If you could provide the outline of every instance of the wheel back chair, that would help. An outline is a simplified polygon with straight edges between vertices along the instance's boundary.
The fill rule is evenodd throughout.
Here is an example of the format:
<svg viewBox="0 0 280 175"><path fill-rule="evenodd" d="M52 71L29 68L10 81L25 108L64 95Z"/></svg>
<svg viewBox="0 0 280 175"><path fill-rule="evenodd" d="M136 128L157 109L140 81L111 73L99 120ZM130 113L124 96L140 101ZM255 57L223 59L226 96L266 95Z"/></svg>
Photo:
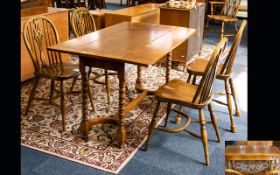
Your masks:
<svg viewBox="0 0 280 175"><path fill-rule="evenodd" d="M73 10L71 18L71 25L74 33L76 37L79 37L89 33L92 32L96 31L96 27L94 19L90 13L86 8L80 7L82 8L77 8ZM110 88L109 75L116 75L116 73L108 73L108 71L109 70L105 69L105 74L97 74L93 80L95 83L102 84L106 86L107 94L107 99L109 105L111 103L110 98ZM105 76L105 83L103 82L98 81L99 78L103 76ZM90 76L90 73L92 73L92 67L90 67L88 76Z"/></svg>
<svg viewBox="0 0 280 175"><path fill-rule="evenodd" d="M241 0L224 0L224 2L216 1L209 1L211 9L211 14L209 15L207 15L207 19L206 28L208 28L209 21L216 21L221 23L221 35L220 37L222 38L226 36L234 36L237 34L226 34L224 33L225 23L232 24L235 26L235 31L237 32L238 30L236 22L238 21L238 18L235 16L237 15L240 3ZM215 5L223 5L223 7L220 14L214 14L214 9L213 11Z"/></svg>
<svg viewBox="0 0 280 175"><path fill-rule="evenodd" d="M165 85L162 86L157 90L155 95L158 101L154 113L151 124L150 124L148 137L145 146L145 150L147 150L151 137L153 131L156 126L156 119L159 109L161 102L167 102L167 115L166 115L164 127L157 127L156 129L161 131L173 133L177 133L183 131L185 131L192 135L201 139L204 147L205 159L206 165L209 166L210 164L208 150L208 143L206 127L205 126L206 122L204 116L203 109L207 106L210 113L211 118L211 122L213 125L219 142L221 142L217 121L213 111L211 101L213 94L211 91L214 80L216 76L218 62L222 52L226 46L227 42L227 38L223 38L218 44L213 53L210 60L207 65L205 72L199 85L195 85L185 82L181 80L172 80ZM169 116L171 110L183 116L187 119L185 124L178 128L168 128ZM185 113L176 109L171 108L171 104L176 104L189 107L195 109L199 109L199 121L194 121ZM187 128L191 122L195 122L200 124L201 128L201 136L191 131L187 130Z"/></svg>
<svg viewBox="0 0 280 175"><path fill-rule="evenodd" d="M228 107L229 114L231 123L231 132L236 132L236 127L234 121L232 110L232 108L231 95L232 95L234 102L236 112L235 114L236 116L240 116L240 112L237 103L236 93L232 77L233 75L233 67L236 56L236 54L240 44L244 28L245 28L247 21L243 20L241 25L235 38L229 52L226 56L224 63L219 64L218 72L217 75L217 79L222 80L224 81L225 85L225 89L226 93L222 92L218 92L217 94L222 95L226 94L227 99L227 103L214 99L212 100L220 104L225 105ZM188 74L189 72L189 76L187 81L190 82L192 77L193 77L193 81L192 79L193 84L195 84L197 75L198 76L202 76L204 75L204 71L208 63L208 60L202 58L198 58L188 64L187 69Z"/></svg>
<svg viewBox="0 0 280 175"><path fill-rule="evenodd" d="M58 33L53 23L48 19L44 17L33 17L28 20L24 25L23 32L25 44L32 60L33 65L35 70L34 73L35 77L33 87L30 93L28 103L24 115L27 115L32 101L34 99L36 88L40 79L42 78L51 79L49 102L52 103L54 90L59 94L60 98L60 104L62 119L62 128L65 132L66 124L65 105L64 101L64 97L66 93L64 90L64 81L70 79L77 79L80 74L78 65L66 63L62 62L62 58L60 53L52 51L47 51L47 47L54 45L59 43L59 38ZM92 92L89 86L89 94L90 100L93 110L95 110L92 99ZM59 82L60 86L60 90L55 90L55 82ZM72 93L75 81L73 81L70 91Z"/></svg>

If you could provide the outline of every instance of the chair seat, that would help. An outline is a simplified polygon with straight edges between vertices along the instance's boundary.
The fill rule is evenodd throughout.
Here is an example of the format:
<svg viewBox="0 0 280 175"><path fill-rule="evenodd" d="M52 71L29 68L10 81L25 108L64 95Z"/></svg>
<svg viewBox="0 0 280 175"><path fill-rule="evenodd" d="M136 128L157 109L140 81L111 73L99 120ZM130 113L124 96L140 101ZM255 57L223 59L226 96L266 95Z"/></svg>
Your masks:
<svg viewBox="0 0 280 175"><path fill-rule="evenodd" d="M58 80L63 80L67 79L72 78L79 75L80 74L79 69L79 65L75 64L72 64L65 63L61 64L58 64L53 66L49 66L44 68L39 72L40 76L47 78Z"/></svg>
<svg viewBox="0 0 280 175"><path fill-rule="evenodd" d="M230 17L219 15L207 15L209 19L220 21L225 22L237 22L238 20L239 19L234 17Z"/></svg>
<svg viewBox="0 0 280 175"><path fill-rule="evenodd" d="M201 108L205 106L211 98L209 98L205 104L200 104L198 105L193 103L192 101L197 90L198 86L187 83L181 80L177 80L175 79L176 80L172 80L165 85L161 86L157 91L155 95L156 95L157 99L164 102L168 102L177 104L185 106L188 106L196 108Z"/></svg>
<svg viewBox="0 0 280 175"><path fill-rule="evenodd" d="M203 75L206 67L208 63L208 60L204 59L195 59L195 60L188 64L187 69L187 71L188 73L196 75L201 76ZM221 72L223 65L224 64L219 64L217 72L217 79L222 79L227 78L231 76L232 72L228 75L222 75Z"/></svg>

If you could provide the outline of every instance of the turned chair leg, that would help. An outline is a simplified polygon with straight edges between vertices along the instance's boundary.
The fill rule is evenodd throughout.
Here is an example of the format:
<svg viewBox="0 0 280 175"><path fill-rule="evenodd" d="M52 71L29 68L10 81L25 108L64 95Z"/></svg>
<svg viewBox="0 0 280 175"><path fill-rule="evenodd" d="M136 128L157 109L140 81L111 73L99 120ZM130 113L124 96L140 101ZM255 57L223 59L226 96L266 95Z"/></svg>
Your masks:
<svg viewBox="0 0 280 175"><path fill-rule="evenodd" d="M36 76L35 77L34 83L32 89L30 93L28 102L24 115L28 115L27 114L31 105L31 103L34 98L35 93L36 89L37 86L40 78Z"/></svg>
<svg viewBox="0 0 280 175"><path fill-rule="evenodd" d="M204 41L205 37L207 30L209 27L209 21L207 17L206 22L203 33L203 39Z"/></svg>
<svg viewBox="0 0 280 175"><path fill-rule="evenodd" d="M199 109L199 117L201 128L201 137L204 149L205 159L206 165L209 166L210 164L209 158L208 147L208 138L206 128L205 126L206 122L204 116L203 109Z"/></svg>
<svg viewBox="0 0 280 175"><path fill-rule="evenodd" d="M65 93L64 95L63 81L60 81L60 92L61 104L60 104L62 119L62 123L63 131L67 130L66 129L66 123L65 108L65 102L64 97Z"/></svg>
<svg viewBox="0 0 280 175"><path fill-rule="evenodd" d="M110 95L110 83L108 74L108 70L106 68L105 71L105 84L107 92L107 98L108 104L111 104Z"/></svg>
<svg viewBox="0 0 280 175"><path fill-rule="evenodd" d="M91 87L89 81L88 82L88 94L92 108L93 111L96 112L95 107L93 101L93 95Z"/></svg>
<svg viewBox="0 0 280 175"><path fill-rule="evenodd" d="M152 120L150 125L149 130L148 136L146 141L144 150L147 151L149 143L150 143L151 137L152 134L154 129L156 126L156 116L159 110L160 105L160 101L157 101L156 107L154 112Z"/></svg>
<svg viewBox="0 0 280 175"><path fill-rule="evenodd" d="M92 67L90 65L89 68L87 75L89 80L90 77L91 72L92 74Z"/></svg>
<svg viewBox="0 0 280 175"><path fill-rule="evenodd" d="M221 40L224 36L224 27L225 23L223 22L222 21L221 32Z"/></svg>
<svg viewBox="0 0 280 175"><path fill-rule="evenodd" d="M238 27L236 22L234 22L235 30L237 33L238 31Z"/></svg>
<svg viewBox="0 0 280 175"><path fill-rule="evenodd" d="M181 122L181 118L180 114L177 114L175 121L175 124L179 125ZM185 106L180 105L179 110L181 113L183 111L184 107Z"/></svg>
<svg viewBox="0 0 280 175"><path fill-rule="evenodd" d="M164 127L167 127L169 122L170 108L171 110L171 103L169 103L167 104L166 115Z"/></svg>
<svg viewBox="0 0 280 175"><path fill-rule="evenodd" d="M192 82L193 85L197 84L196 83L196 77L198 76L194 75Z"/></svg>
<svg viewBox="0 0 280 175"><path fill-rule="evenodd" d="M234 120L232 112L232 106L230 92L229 84L229 80L227 80L229 79L225 80L225 85L227 100L227 104L230 118L231 122L231 132L235 133L236 132L236 128L234 122Z"/></svg>
<svg viewBox="0 0 280 175"><path fill-rule="evenodd" d="M54 80L51 80L50 93L49 102L50 104L53 96L54 88Z"/></svg>
<svg viewBox="0 0 280 175"><path fill-rule="evenodd" d="M73 92L73 90L77 80L78 80L78 76L77 76L73 78L72 84L70 90L70 92Z"/></svg>
<svg viewBox="0 0 280 175"><path fill-rule="evenodd" d="M235 115L238 116L240 116L240 112L239 108L237 104L236 92L234 84L232 78L229 79L229 80L231 91L233 97L235 108L236 112L235 110Z"/></svg>
<svg viewBox="0 0 280 175"><path fill-rule="evenodd" d="M221 142L221 139L218 127L218 124L214 113L212 103L209 103L208 107L209 113L210 111L211 120L215 130L216 134L217 137L219 142Z"/></svg>
<svg viewBox="0 0 280 175"><path fill-rule="evenodd" d="M187 83L190 83L192 75L192 74L189 73L187 81Z"/></svg>

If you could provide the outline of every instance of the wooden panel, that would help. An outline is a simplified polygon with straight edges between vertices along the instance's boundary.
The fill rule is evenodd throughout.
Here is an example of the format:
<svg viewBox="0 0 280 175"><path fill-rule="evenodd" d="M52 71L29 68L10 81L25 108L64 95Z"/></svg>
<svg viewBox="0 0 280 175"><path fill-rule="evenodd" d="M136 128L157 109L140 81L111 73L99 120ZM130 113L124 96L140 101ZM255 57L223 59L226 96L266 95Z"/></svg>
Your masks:
<svg viewBox="0 0 280 175"><path fill-rule="evenodd" d="M98 31L99 30L105 28L105 13L107 12L111 12L111 10L103 9L99 9L95 10L90 10L90 12L92 15L95 21L95 23Z"/></svg>
<svg viewBox="0 0 280 175"><path fill-rule="evenodd" d="M51 47L50 49L71 53L103 60L108 61L112 60L120 62L142 65L147 65L154 64L180 44L194 35L196 29L190 29L181 27L162 25L142 23L137 23L124 22L117 24L92 33L90 33L81 37L73 39Z"/></svg>
<svg viewBox="0 0 280 175"><path fill-rule="evenodd" d="M146 23L159 24L159 19L160 15L159 8L158 10L143 14L143 15L133 17L131 22L139 22Z"/></svg>
<svg viewBox="0 0 280 175"><path fill-rule="evenodd" d="M260 146L229 146L225 148L225 154L226 160L272 160L276 158L277 156L279 159L280 155L280 151L277 147L273 146L266 146L268 147Z"/></svg>
<svg viewBox="0 0 280 175"><path fill-rule="evenodd" d="M265 146L272 146L273 145L273 141L237 141L237 145L250 146L255 146L256 145L263 146L267 145Z"/></svg>
<svg viewBox="0 0 280 175"><path fill-rule="evenodd" d="M186 60L190 59L196 52L200 51L201 47L202 47L203 33L204 24L205 8L205 4L203 3L197 3L197 9L193 8L194 9L180 9L163 6L160 7L160 24L179 26L197 29L197 32L194 37L191 38L187 41L183 43L175 49L173 50L172 55L172 60L180 62L186 62Z"/></svg>
<svg viewBox="0 0 280 175"><path fill-rule="evenodd" d="M144 4L127 8L126 8L119 10L110 12L105 14L105 25L106 27L125 21L131 22L135 22L150 23L159 24L159 8L160 4L152 3L146 3L148 4Z"/></svg>
<svg viewBox="0 0 280 175"><path fill-rule="evenodd" d="M131 21L131 16L120 15L116 14L106 13L105 16L105 27L108 27L118 23L126 21L129 22Z"/></svg>
<svg viewBox="0 0 280 175"><path fill-rule="evenodd" d="M58 32L60 42L63 41L68 40L69 33L68 28L68 10L57 9L50 7L48 7L48 11L43 12L43 8L42 8L38 10L38 6L35 11L33 8L34 7L27 9L23 9L25 10L24 12L25 16L22 16L21 21L21 81L24 81L34 77L34 70L32 62L29 54L24 42L23 33L23 26L26 21L31 17L36 15L43 16L44 16L49 19L53 22ZM69 62L69 56L68 54L64 54L63 53L62 58L64 62ZM35 15L31 15L33 10ZM42 14L38 14L38 11L42 12Z"/></svg>

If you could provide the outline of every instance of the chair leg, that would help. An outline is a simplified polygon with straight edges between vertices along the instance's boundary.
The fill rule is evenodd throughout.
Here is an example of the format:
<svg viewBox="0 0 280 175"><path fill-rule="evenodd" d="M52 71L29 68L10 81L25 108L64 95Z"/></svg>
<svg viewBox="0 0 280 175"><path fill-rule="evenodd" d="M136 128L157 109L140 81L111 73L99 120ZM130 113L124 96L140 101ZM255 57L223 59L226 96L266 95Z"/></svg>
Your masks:
<svg viewBox="0 0 280 175"><path fill-rule="evenodd" d="M54 88L54 80L51 80L50 93L49 102L50 104L53 96Z"/></svg>
<svg viewBox="0 0 280 175"><path fill-rule="evenodd" d="M229 80L231 91L233 98L236 112L235 110L235 114L236 116L240 116L240 112L239 108L237 104L236 92L232 78L229 79Z"/></svg>
<svg viewBox="0 0 280 175"><path fill-rule="evenodd" d="M207 17L206 22L203 33L203 39L204 41L205 37L207 30L209 27L209 21Z"/></svg>
<svg viewBox="0 0 280 175"><path fill-rule="evenodd" d="M111 104L110 97L110 83L108 74L108 70L106 68L105 71L105 84L107 92L107 96L108 104Z"/></svg>
<svg viewBox="0 0 280 175"><path fill-rule="evenodd" d="M229 114L231 122L231 132L235 133L236 132L236 128L234 122L234 120L232 112L232 106L230 92L229 84L229 80L227 80L229 79L225 80L225 85L227 100L227 104L229 112Z"/></svg>
<svg viewBox="0 0 280 175"><path fill-rule="evenodd" d="M166 115L164 127L167 127L169 122L169 118L171 106L171 103L168 103L167 106Z"/></svg>
<svg viewBox="0 0 280 175"><path fill-rule="evenodd" d="M177 114L175 122L175 124L179 125L181 122L181 118L180 114ZM182 112L184 108L184 106L180 105L179 111Z"/></svg>
<svg viewBox="0 0 280 175"><path fill-rule="evenodd" d="M28 102L24 115L28 115L27 114L31 105L31 103L34 98L36 88L38 84L40 78L36 76L35 75L35 79L31 92L30 93Z"/></svg>
<svg viewBox="0 0 280 175"><path fill-rule="evenodd" d="M221 40L224 36L224 22L222 22L221 31Z"/></svg>
<svg viewBox="0 0 280 175"><path fill-rule="evenodd" d="M147 151L149 143L150 143L151 137L151 136L156 125L156 116L159 110L160 105L160 101L157 101L156 107L154 112L152 120L150 125L149 130L148 136L146 141L144 150Z"/></svg>
<svg viewBox="0 0 280 175"><path fill-rule="evenodd" d="M238 32L238 29L236 21L234 24L235 28L235 31Z"/></svg>
<svg viewBox="0 0 280 175"><path fill-rule="evenodd" d="M199 117L201 128L201 137L204 149L205 159L206 165L209 166L210 164L209 158L208 147L208 138L206 128L205 126L206 122L204 116L203 109L199 109Z"/></svg>
<svg viewBox="0 0 280 175"><path fill-rule="evenodd" d="M212 103L209 103L208 107L209 113L210 111L211 120L215 130L216 134L217 137L219 142L221 142L221 139L218 127L218 124L214 113Z"/></svg>
<svg viewBox="0 0 280 175"><path fill-rule="evenodd" d="M90 77L91 72L92 74L92 67L90 65L88 72L87 77L88 75L88 80Z"/></svg>
<svg viewBox="0 0 280 175"><path fill-rule="evenodd" d="M78 80L78 76L77 76L73 78L72 84L70 90L70 92L73 92L73 90L77 80Z"/></svg>
<svg viewBox="0 0 280 175"><path fill-rule="evenodd" d="M93 101L93 95L92 90L88 79L88 94L92 108L93 111L96 112L95 107Z"/></svg>
<svg viewBox="0 0 280 175"><path fill-rule="evenodd" d="M192 75L192 74L189 73L187 81L187 83L190 83Z"/></svg>
<svg viewBox="0 0 280 175"><path fill-rule="evenodd" d="M61 104L60 104L62 119L62 123L63 131L67 130L66 129L66 121L65 117L66 119L65 112L65 102L64 97L65 93L64 95L63 81L60 81L60 92Z"/></svg>
<svg viewBox="0 0 280 175"><path fill-rule="evenodd" d="M194 86L196 83L196 75L194 75L192 83Z"/></svg>

